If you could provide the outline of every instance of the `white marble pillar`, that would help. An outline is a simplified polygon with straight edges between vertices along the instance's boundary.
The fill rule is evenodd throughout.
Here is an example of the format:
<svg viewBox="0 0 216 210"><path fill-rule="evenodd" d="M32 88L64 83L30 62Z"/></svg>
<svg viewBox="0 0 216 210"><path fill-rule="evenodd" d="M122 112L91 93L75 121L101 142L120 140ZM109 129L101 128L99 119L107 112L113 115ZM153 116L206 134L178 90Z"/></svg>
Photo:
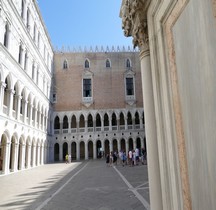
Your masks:
<svg viewBox="0 0 216 210"><path fill-rule="evenodd" d="M13 102L13 96L15 92L13 89L8 90L10 89L7 90L8 94L7 92L8 96L7 98L8 102L7 100L8 108L8 116L11 117L12 116Z"/></svg>
<svg viewBox="0 0 216 210"><path fill-rule="evenodd" d="M59 160L62 161L63 161L63 145L61 144L59 144Z"/></svg>
<svg viewBox="0 0 216 210"><path fill-rule="evenodd" d="M160 170L159 165L158 148L156 130L155 108L153 90L152 77L150 61L150 57L149 50L145 50L147 51L141 51L140 55L141 65L142 88L143 92L143 99L145 115L145 122L147 122L145 126L148 158L147 157L148 163L149 182L150 190L150 199L151 209L157 210L161 210L163 209L162 200L162 196L160 178Z"/></svg>
<svg viewBox="0 0 216 210"><path fill-rule="evenodd" d="M26 168L30 168L31 162L31 146L29 143L27 149L28 150L27 153L28 157L27 158Z"/></svg>

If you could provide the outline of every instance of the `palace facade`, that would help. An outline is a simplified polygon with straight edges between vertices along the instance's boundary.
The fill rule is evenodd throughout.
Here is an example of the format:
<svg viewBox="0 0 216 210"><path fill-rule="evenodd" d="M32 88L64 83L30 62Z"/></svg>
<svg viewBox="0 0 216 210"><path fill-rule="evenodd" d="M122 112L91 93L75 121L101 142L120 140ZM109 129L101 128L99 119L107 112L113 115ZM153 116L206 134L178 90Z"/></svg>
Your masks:
<svg viewBox="0 0 216 210"><path fill-rule="evenodd" d="M126 150L145 147L144 117L140 66L138 52L128 49L112 48L89 50L91 52L54 52L36 2L31 0L14 0L12 1L0 1L0 170L1 174L7 174L31 168L55 161L63 161L66 154L70 154L74 160L87 159L95 159L101 157L102 152L106 153L113 151Z"/></svg>
<svg viewBox="0 0 216 210"><path fill-rule="evenodd" d="M137 147L140 149L145 146L144 119L142 91L140 66L138 52L117 52L107 49L106 51L94 52L62 53L64 52L55 53L54 58L54 78L55 78L53 90L53 116L52 121L54 125L53 150L54 156L54 160L63 160L67 153L75 160L92 158L95 159L101 157L101 151L106 154L112 151L116 151L134 149Z"/></svg>

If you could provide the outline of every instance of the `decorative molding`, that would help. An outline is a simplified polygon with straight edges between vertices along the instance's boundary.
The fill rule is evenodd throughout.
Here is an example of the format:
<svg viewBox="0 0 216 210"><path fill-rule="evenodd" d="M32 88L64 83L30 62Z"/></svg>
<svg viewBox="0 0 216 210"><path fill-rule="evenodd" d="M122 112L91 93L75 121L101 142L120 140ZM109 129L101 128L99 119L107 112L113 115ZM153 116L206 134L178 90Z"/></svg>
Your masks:
<svg viewBox="0 0 216 210"><path fill-rule="evenodd" d="M183 1L178 1L169 16L165 24L165 30L168 48L168 52L170 68L171 83L173 99L173 103L175 118L175 123L177 135L178 142L178 151L180 167L180 173L182 185L182 190L184 210L190 210L192 209L192 205L190 188L188 170L188 168L186 146L184 131L181 105L179 89L177 70L176 61L174 41L172 29L177 20L185 8L189 1L190 0L181 0Z"/></svg>
<svg viewBox="0 0 216 210"><path fill-rule="evenodd" d="M141 51L144 51L149 50L149 39L148 34L147 13L147 9L150 1L146 0L123 0L120 12L120 16L122 19L122 28L124 31L124 35L127 37L132 36L133 38L133 42L134 48L138 46Z"/></svg>
<svg viewBox="0 0 216 210"><path fill-rule="evenodd" d="M216 0L212 0L213 8L213 14L216 19Z"/></svg>

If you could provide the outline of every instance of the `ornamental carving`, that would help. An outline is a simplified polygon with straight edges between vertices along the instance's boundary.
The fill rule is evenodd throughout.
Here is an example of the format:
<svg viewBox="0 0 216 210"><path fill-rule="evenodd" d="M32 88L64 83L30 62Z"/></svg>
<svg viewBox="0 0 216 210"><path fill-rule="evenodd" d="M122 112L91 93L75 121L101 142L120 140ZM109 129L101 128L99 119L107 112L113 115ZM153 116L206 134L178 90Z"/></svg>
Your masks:
<svg viewBox="0 0 216 210"><path fill-rule="evenodd" d="M123 0L120 13L120 17L122 18L122 28L124 31L124 35L127 37L131 36L133 37L133 41L134 49L137 45L140 49L141 50L145 50L149 49L148 29L147 22L147 9L148 3L151 1L147 0Z"/></svg>

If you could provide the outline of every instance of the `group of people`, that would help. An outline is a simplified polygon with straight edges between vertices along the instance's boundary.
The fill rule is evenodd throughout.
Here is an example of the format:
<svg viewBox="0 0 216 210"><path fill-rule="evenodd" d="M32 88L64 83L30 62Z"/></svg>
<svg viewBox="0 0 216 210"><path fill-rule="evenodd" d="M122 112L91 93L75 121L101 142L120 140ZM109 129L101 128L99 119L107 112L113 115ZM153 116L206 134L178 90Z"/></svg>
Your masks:
<svg viewBox="0 0 216 210"><path fill-rule="evenodd" d="M119 153L111 151L110 153L106 154L106 162L107 166L112 166L114 163L116 166L119 158L119 163L123 166L127 165L132 166L139 165L140 163L144 165L148 164L147 163L147 153L146 149L142 148L141 151L137 148L134 150L129 150L127 154L126 153L125 151L119 151Z"/></svg>

